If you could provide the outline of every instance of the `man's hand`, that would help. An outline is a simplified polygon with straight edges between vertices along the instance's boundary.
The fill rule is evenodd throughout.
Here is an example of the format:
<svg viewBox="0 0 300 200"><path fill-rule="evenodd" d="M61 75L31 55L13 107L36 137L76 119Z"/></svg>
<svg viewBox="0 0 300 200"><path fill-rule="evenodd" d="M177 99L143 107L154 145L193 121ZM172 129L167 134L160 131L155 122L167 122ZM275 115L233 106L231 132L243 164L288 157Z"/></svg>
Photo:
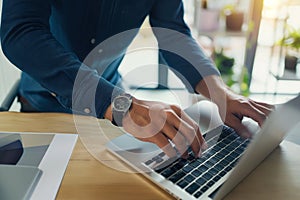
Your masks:
<svg viewBox="0 0 300 200"><path fill-rule="evenodd" d="M123 128L135 137L141 140L154 143L159 147L170 157L176 156L176 150L184 157L187 157L187 149L190 145L195 155L198 158L202 153L201 149L206 149L207 145L203 137L197 124L185 113L178 106L165 104L161 102L139 100L133 97L133 104L128 114L123 118ZM176 149L174 149L174 144Z"/></svg>
<svg viewBox="0 0 300 200"><path fill-rule="evenodd" d="M251 118L255 121L261 126L269 114L274 108L274 106L264 103L255 101L233 93L231 91L227 91L226 98L227 105L227 109L225 111L225 124L233 128L242 136L248 138L252 136L248 129L242 122L243 117L247 117ZM219 105L219 110L222 109Z"/></svg>
<svg viewBox="0 0 300 200"><path fill-rule="evenodd" d="M208 76L203 79L197 86L196 90L208 98L218 106L219 111L221 118L225 124L231 127L237 131L241 136L248 138L252 136L250 132L246 126L242 124L243 117L247 117L251 118L257 122L261 126L269 114L274 108L274 106L266 103L258 102L234 93L224 84L220 77L216 76Z"/></svg>

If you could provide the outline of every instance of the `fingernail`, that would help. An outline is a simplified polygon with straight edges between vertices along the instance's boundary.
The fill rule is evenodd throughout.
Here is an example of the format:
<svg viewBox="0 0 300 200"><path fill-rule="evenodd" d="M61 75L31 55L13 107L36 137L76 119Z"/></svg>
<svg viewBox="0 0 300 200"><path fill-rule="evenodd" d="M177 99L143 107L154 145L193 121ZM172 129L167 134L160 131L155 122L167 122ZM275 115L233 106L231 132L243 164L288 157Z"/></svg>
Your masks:
<svg viewBox="0 0 300 200"><path fill-rule="evenodd" d="M250 139L252 136L252 134L248 132L244 132L240 135L243 135L241 136L247 139Z"/></svg>
<svg viewBox="0 0 300 200"><path fill-rule="evenodd" d="M208 148L208 144L205 142L204 142L201 147L204 151L205 150Z"/></svg>
<svg viewBox="0 0 300 200"><path fill-rule="evenodd" d="M200 150L197 157L201 157L202 155L202 151Z"/></svg>

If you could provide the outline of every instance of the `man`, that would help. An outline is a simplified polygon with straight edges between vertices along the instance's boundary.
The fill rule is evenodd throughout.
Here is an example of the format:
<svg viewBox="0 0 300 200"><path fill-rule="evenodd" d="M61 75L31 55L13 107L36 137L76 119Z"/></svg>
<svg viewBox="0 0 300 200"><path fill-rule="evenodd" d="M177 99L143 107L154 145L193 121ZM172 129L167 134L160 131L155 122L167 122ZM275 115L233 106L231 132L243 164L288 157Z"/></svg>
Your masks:
<svg viewBox="0 0 300 200"><path fill-rule="evenodd" d="M246 127L240 121L245 116L252 118L261 125L272 108L270 105L254 101L235 94L226 87L214 65L205 55L191 36L190 31L183 19L183 5L181 0L92 0L88 1L80 0L4 0L3 5L1 29L2 50L10 61L23 71L20 89L21 100L29 105L29 110L48 112L63 112L89 115L108 119L141 140L155 143L170 156L174 156L176 152L171 143L175 144L177 151L186 157L186 148L190 145L195 155L200 157L202 149L206 149L206 144L200 132L198 125L182 111L179 107L159 102L141 100L131 97L115 85L121 80L117 70L127 48L145 19L147 15L159 45L160 53L168 65L182 80L190 91L199 93L211 99L217 106L224 122L235 129L238 133L245 137L250 137ZM116 36L129 30L123 39ZM110 40L111 36L119 38ZM96 49L96 54L91 50Z"/></svg>

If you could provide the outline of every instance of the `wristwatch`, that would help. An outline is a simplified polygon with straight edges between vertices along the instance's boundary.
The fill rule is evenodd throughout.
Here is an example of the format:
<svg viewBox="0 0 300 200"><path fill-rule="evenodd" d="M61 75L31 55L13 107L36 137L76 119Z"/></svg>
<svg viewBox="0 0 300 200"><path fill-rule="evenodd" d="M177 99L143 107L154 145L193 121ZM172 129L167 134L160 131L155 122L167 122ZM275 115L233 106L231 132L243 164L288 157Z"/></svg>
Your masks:
<svg viewBox="0 0 300 200"><path fill-rule="evenodd" d="M116 126L123 126L122 121L127 112L130 110L132 103L132 96L129 94L125 93L120 95L119 95L114 98L112 104L112 123Z"/></svg>

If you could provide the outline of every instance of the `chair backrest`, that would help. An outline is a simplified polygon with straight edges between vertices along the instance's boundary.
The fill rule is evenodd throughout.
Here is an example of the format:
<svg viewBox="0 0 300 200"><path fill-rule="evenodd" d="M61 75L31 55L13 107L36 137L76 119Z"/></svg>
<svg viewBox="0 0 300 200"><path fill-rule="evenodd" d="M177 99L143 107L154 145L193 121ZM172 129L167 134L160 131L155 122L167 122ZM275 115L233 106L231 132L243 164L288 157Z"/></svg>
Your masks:
<svg viewBox="0 0 300 200"><path fill-rule="evenodd" d="M11 107L11 109L16 111L19 110L18 106L17 104L13 104L14 100L18 93L18 87L19 89L21 71L16 67L7 59L3 53L0 44L0 111L8 111Z"/></svg>
<svg viewBox="0 0 300 200"><path fill-rule="evenodd" d="M3 101L0 106L0 111L9 111L9 110L11 107L15 99L18 95L19 87L20 83L20 79L17 79L16 81L11 88L8 93L5 97Z"/></svg>
<svg viewBox="0 0 300 200"><path fill-rule="evenodd" d="M15 98L18 94L18 90L20 81L20 70L11 63L2 52L1 43L0 46L0 111L7 111L12 108L13 110L17 110L17 106L15 104L13 105ZM0 0L0 20L1 22L2 1L3 0Z"/></svg>

